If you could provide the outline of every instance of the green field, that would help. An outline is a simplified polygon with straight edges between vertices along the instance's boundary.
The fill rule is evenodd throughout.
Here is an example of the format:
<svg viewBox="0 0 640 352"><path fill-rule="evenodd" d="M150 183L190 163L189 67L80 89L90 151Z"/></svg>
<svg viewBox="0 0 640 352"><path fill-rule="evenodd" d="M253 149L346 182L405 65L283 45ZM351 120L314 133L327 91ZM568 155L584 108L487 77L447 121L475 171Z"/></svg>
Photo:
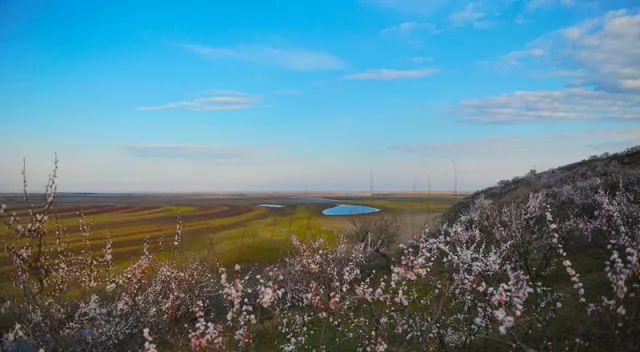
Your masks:
<svg viewBox="0 0 640 352"><path fill-rule="evenodd" d="M201 256L212 265L216 263L226 264L239 262L265 264L279 260L291 247L290 236L295 235L304 241L322 236L332 243L341 233L349 230L353 216L324 216L321 211L338 203L368 205L382 210L374 216L394 217L397 221L404 236L421 231L427 223L433 223L442 212L448 208L459 198L450 194L424 195L388 194L365 196L329 195L334 201L328 202L306 199L295 195L285 194L212 195L194 194L155 195L143 194L103 195L87 194L61 194L58 199L54 217L50 222L51 229L57 223L66 229L72 247L79 250L85 246L79 235L79 212L84 213L86 222L92 223L91 250L100 251L108 237L113 238L113 252L116 265L123 266L141 255L146 240L153 254L164 259L174 256L173 242L178 216L182 218L184 235L180 250L180 259ZM0 290L9 289L11 266L6 252L0 252ZM26 206L19 195L1 195L0 199L12 211L24 216ZM283 208L270 208L259 206L264 203L285 205ZM8 239L11 234L3 230L0 239ZM56 241L51 231L50 243Z"/></svg>

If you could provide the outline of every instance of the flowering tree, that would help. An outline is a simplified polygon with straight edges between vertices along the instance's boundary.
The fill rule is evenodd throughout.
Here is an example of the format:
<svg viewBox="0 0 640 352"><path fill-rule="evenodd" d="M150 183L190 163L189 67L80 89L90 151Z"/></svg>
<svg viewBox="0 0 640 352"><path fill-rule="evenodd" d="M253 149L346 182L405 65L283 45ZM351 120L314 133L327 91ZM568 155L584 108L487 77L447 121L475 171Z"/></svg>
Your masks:
<svg viewBox="0 0 640 352"><path fill-rule="evenodd" d="M549 187L543 192L530 193L527 200L498 205L480 196L464 214L434 230L427 229L401 246L397 257L385 252L386 265L371 266L371 259L390 247L388 238L361 231L355 238L345 235L333 246L321 239L304 242L292 236L293 250L283 259L268 267L245 266L211 268L196 258L180 263L171 260L159 261L145 243L143 254L121 270L114 269L111 238L98 247L92 239L92 224L80 215L79 229L82 246L72 249L65 229L52 214L55 196L56 163L39 206L32 202L24 177L26 220L0 205L0 211L13 235L3 245L13 264L13 283L18 293L0 300L0 321L11 323L2 334L2 350L190 350L194 351L263 349L265 344L285 351L312 350L348 350L371 351L400 350L594 350L606 348L631 351L640 349L640 178L631 178L615 187L590 179ZM178 219L172 250L182 252L182 221Z"/></svg>

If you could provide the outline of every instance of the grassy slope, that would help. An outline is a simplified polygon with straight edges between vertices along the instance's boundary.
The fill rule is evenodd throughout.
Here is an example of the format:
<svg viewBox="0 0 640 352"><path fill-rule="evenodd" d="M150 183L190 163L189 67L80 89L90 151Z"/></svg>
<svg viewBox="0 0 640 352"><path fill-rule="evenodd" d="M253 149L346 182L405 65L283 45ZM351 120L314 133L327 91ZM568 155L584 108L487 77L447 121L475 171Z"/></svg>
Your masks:
<svg viewBox="0 0 640 352"><path fill-rule="evenodd" d="M624 152L609 155L607 154L598 157L594 157L546 171L502 181L496 185L476 192L459 202L445 213L445 218L450 221L470 206L472 200L482 196L499 204L503 204L525 200L531 192L541 192L552 186L556 187L577 180L585 180L591 178L613 177L612 170L619 172L640 172L640 146L631 148Z"/></svg>
<svg viewBox="0 0 640 352"><path fill-rule="evenodd" d="M483 196L498 204L504 204L525 201L531 192L541 192L553 187L559 187L578 181L582 182L596 178L600 179L607 178L612 179L617 182L628 180L627 175L640 172L640 148L636 147L624 152L611 155L605 155L588 159L543 172L515 178L509 181L502 181L497 185L477 192L459 202L443 215L447 221L452 221L462 212L468 209L473 199ZM605 262L609 255L607 250L601 246L589 245L575 250L569 253L569 258L573 264L574 269L579 273L585 286L586 297L588 302L599 301L604 294L610 289L609 283L603 270ZM583 316L585 305L574 298L565 300L563 309L559 310L557 318L551 320L552 341L560 341L573 338L581 327L603 323L595 321L582 321L576 325L576 319ZM575 297L574 290L569 283L569 277L560 262L556 262L554 271L552 271L544 284L566 294L567 297Z"/></svg>

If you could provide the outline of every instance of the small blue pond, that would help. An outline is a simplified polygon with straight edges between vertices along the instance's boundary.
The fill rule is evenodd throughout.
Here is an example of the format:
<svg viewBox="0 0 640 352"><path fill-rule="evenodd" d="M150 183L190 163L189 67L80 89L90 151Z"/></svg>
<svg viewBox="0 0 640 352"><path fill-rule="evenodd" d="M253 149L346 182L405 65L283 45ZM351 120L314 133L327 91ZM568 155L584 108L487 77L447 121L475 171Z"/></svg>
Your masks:
<svg viewBox="0 0 640 352"><path fill-rule="evenodd" d="M366 206L356 205L342 204L338 204L337 206L323 210L322 214L329 216L354 215L361 214L365 214L379 212L381 209Z"/></svg>
<svg viewBox="0 0 640 352"><path fill-rule="evenodd" d="M282 208L286 207L284 205L276 204L260 204L258 205L262 207L273 208Z"/></svg>

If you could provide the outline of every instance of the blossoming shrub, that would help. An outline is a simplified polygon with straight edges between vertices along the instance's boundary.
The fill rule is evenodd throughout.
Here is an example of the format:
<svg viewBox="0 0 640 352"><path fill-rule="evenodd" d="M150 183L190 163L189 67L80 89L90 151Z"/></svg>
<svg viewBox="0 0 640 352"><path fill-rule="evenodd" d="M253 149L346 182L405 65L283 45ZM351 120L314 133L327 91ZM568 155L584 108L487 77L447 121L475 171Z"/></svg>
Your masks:
<svg viewBox="0 0 640 352"><path fill-rule="evenodd" d="M158 260L146 247L143 254L121 270L114 269L110 239L101 248L92 244L92 227L82 216L79 224L83 248L71 250L65 229L51 215L55 197L55 168L46 187L44 202L38 206L31 201L25 182L26 220L0 206L0 210L14 236L3 244L14 265L13 282L18 294L0 298L0 319L3 331L0 350L181 350L204 351L277 349L285 351L318 350L400 351L413 350L609 350L632 351L640 349L640 178L626 178L615 187L591 180L550 187L545 192L531 193L526 200L497 205L484 198L476 199L472 206L454 221L417 235L400 247L400 255L390 258L386 266L371 266L371 258L380 254L381 242L364 232L357 238L343 237L333 246L321 239L303 242L292 236L293 250L279 262L267 267L243 266L209 268L195 257L185 263ZM182 225L178 220L173 251L181 251Z"/></svg>

